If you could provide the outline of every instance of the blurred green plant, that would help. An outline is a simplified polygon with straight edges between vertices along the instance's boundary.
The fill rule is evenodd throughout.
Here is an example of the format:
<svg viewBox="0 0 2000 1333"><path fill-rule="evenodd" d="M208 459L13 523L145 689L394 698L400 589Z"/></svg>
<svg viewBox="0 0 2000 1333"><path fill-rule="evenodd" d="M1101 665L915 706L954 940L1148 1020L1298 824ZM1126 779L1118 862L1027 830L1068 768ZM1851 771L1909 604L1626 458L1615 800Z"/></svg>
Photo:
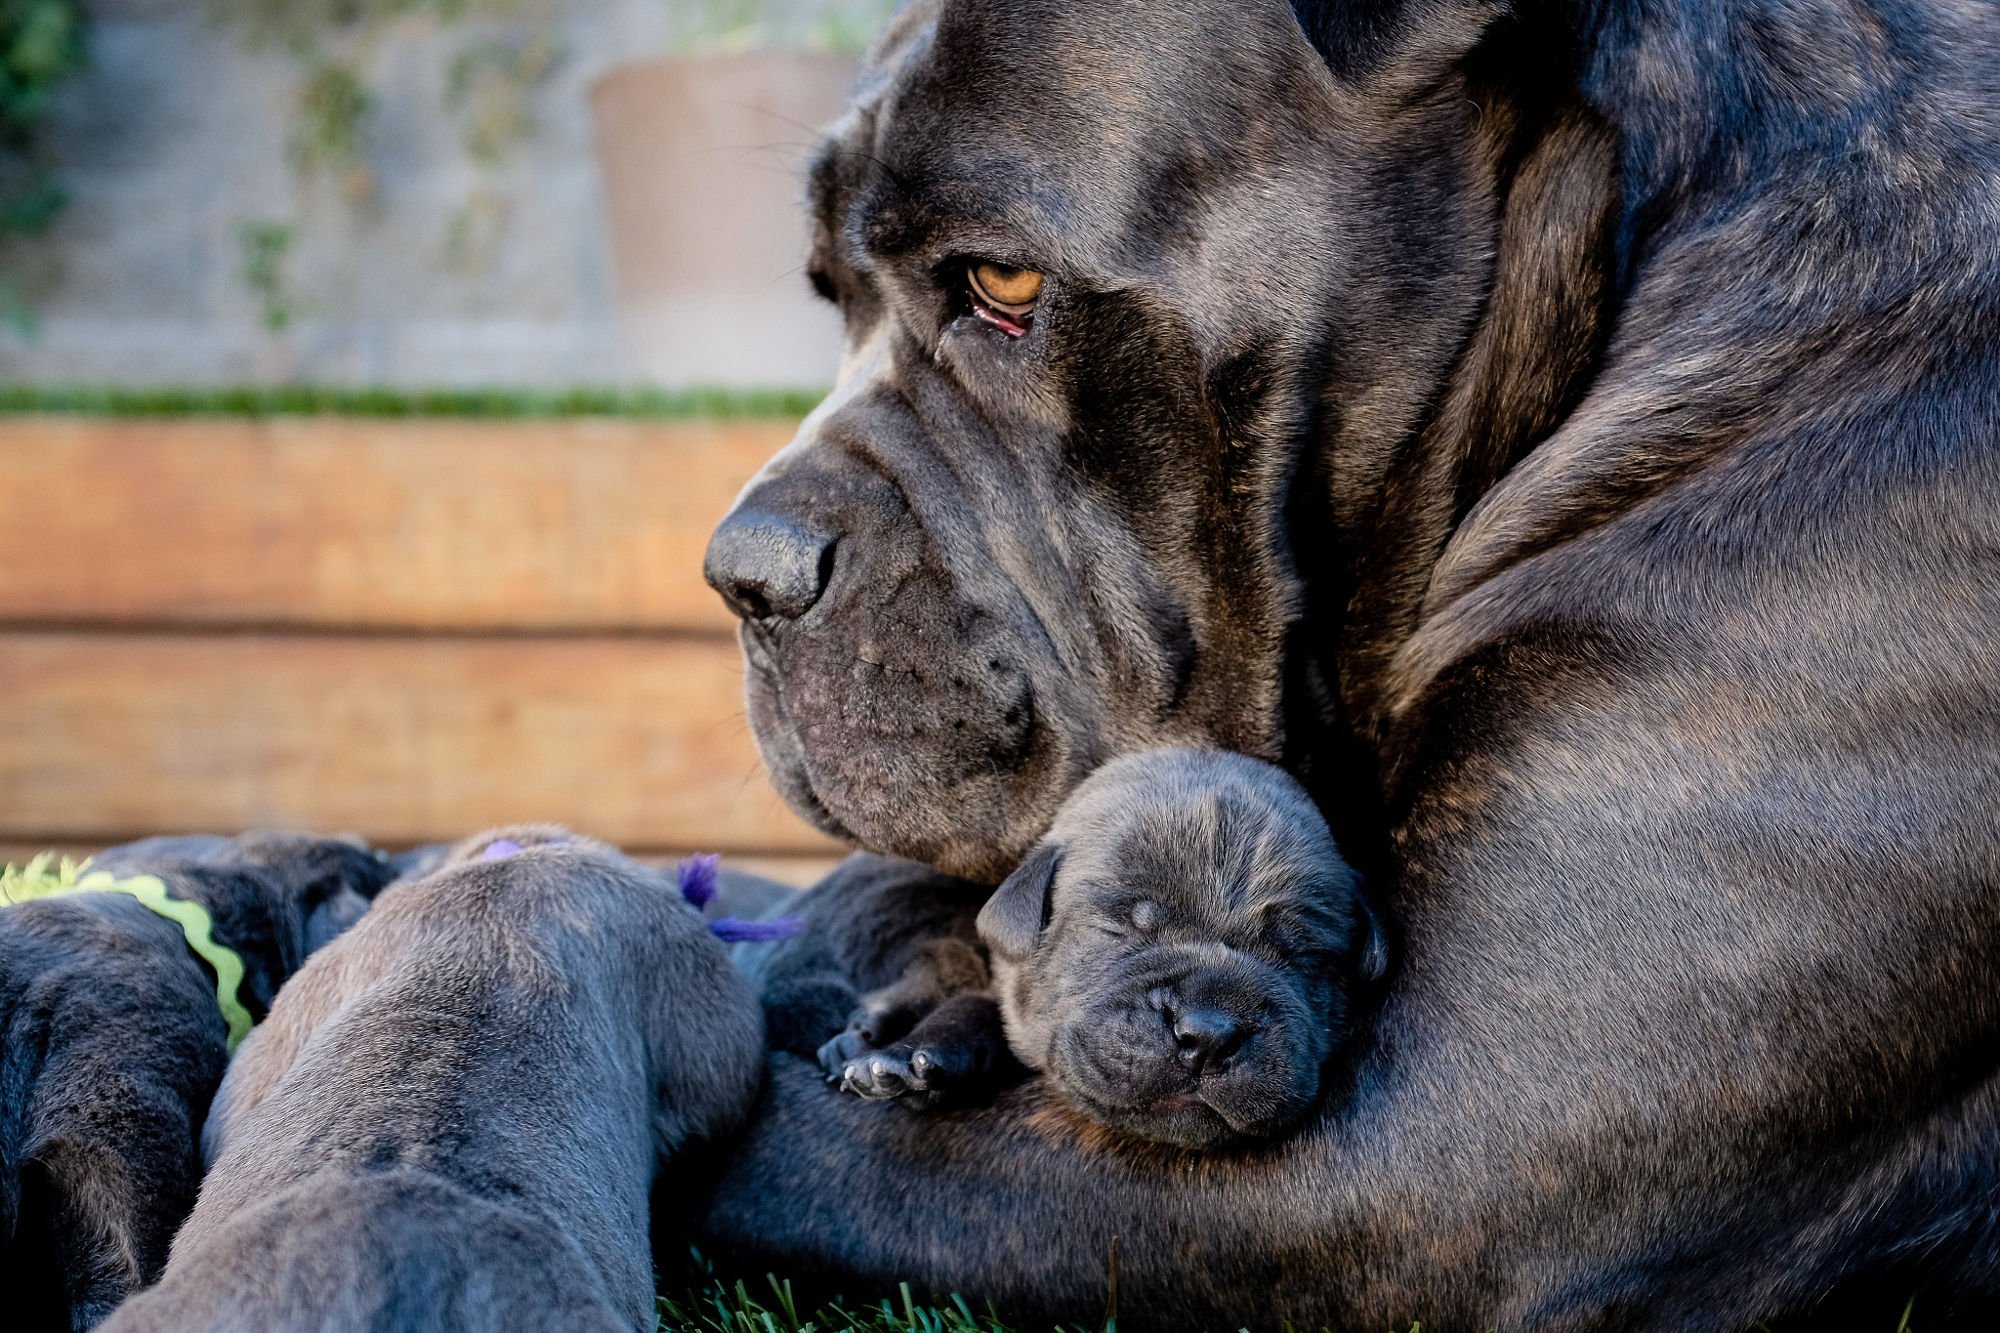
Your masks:
<svg viewBox="0 0 2000 1333"><path fill-rule="evenodd" d="M671 48L688 53L764 49L797 49L849 54L861 54L896 7L898 0L668 0Z"/></svg>
<svg viewBox="0 0 2000 1333"><path fill-rule="evenodd" d="M411 19L442 27L468 20L521 18L526 0L213 0L218 19L237 29L252 48L286 52L301 71L290 141L290 160L303 179L331 178L351 203L365 203L375 195L375 177L368 160L368 130L380 102L364 73L394 26ZM560 55L558 44L545 32L510 39L482 31L450 55L446 70L446 102L459 117L466 149L482 166L496 165L510 147L533 132L529 101Z"/></svg>
<svg viewBox="0 0 2000 1333"><path fill-rule="evenodd" d="M374 175L367 162L365 148L366 123L377 101L353 64L338 58L316 56L306 73L299 92L289 142L289 156L295 168L306 178L324 174L338 181L343 196L358 202L374 195Z"/></svg>
<svg viewBox="0 0 2000 1333"><path fill-rule="evenodd" d="M39 157L39 135L58 87L84 64L84 18L78 0L0 0L0 233L36 233L46 229L65 204L65 194Z"/></svg>
<svg viewBox="0 0 2000 1333"><path fill-rule="evenodd" d="M457 53L447 73L446 102L458 115L463 145L475 162L491 168L501 165L510 149L535 131L531 94L546 80L560 55L560 45L552 35L544 31L522 40L491 38L472 42Z"/></svg>
<svg viewBox="0 0 2000 1333"><path fill-rule="evenodd" d="M495 252L513 209L499 178L511 150L534 133L533 97L562 57L560 43L547 31L523 22L547 7L547 0L210 0L214 16L253 49L283 53L299 71L288 141L288 155L300 191L325 182L350 209L364 210L376 200L379 182L371 157L371 133L382 100L368 78L379 54L405 24L440 30L464 23L470 30L462 41L447 47L442 113L456 118L462 147L477 169L478 178L446 226L446 256L461 266L477 267ZM303 222L253 222L243 227L245 287L258 299L265 329L279 333L292 324L298 305L282 294L282 263L306 230ZM301 202L300 218L326 216L323 209ZM290 230L283 246L275 245L279 226Z"/></svg>
<svg viewBox="0 0 2000 1333"><path fill-rule="evenodd" d="M289 326L297 312L287 278L286 263L296 239L296 230L290 223L267 221L244 223L238 234L242 255L242 280L246 288L259 301L262 325L269 331L278 332Z"/></svg>
<svg viewBox="0 0 2000 1333"><path fill-rule="evenodd" d="M0 0L0 240L44 233L66 205L67 195L42 156L41 132L58 87L85 64L84 17L79 0ZM16 277L0 273L0 322L24 337L32 333L36 324L33 303Z"/></svg>

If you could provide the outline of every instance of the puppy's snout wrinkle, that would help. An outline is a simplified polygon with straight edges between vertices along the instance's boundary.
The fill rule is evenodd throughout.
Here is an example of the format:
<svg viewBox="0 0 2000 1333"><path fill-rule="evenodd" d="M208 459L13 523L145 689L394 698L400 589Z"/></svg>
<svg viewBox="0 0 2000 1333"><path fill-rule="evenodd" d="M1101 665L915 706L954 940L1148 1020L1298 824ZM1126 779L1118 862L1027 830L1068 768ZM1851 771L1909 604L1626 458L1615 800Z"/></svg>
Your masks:
<svg viewBox="0 0 2000 1333"><path fill-rule="evenodd" d="M766 509L740 506L725 519L710 539L704 561L704 577L736 615L748 621L797 620L817 604L829 581L836 539L807 524Z"/></svg>

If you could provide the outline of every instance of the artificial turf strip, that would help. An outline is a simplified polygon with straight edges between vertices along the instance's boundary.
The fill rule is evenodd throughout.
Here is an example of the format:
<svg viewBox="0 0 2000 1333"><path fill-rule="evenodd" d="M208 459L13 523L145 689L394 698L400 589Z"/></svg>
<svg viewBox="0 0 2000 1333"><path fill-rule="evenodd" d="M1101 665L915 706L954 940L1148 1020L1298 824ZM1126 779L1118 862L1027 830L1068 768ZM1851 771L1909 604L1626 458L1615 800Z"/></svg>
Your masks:
<svg viewBox="0 0 2000 1333"><path fill-rule="evenodd" d="M575 417L612 417L651 420L732 420L796 418L807 414L824 395L824 389L719 389L662 390L641 388L580 387L556 390L363 388L305 385L278 386L125 388L121 387L0 385L0 415L41 414L84 415L116 418L341 416L371 418L553 419Z"/></svg>

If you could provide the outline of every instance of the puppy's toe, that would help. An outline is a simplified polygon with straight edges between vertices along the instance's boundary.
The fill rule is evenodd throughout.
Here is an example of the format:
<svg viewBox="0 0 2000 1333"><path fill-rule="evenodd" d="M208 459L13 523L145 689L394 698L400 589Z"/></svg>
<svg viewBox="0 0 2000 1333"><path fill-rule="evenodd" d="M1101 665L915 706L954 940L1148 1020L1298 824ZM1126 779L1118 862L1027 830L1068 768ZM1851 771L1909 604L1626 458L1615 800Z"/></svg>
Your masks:
<svg viewBox="0 0 2000 1333"><path fill-rule="evenodd" d="M898 1100L910 1093L915 1076L906 1059L902 1055L884 1051L867 1053L849 1062L842 1070L841 1085L844 1090L869 1099Z"/></svg>
<svg viewBox="0 0 2000 1333"><path fill-rule="evenodd" d="M918 1111L930 1110L950 1100L952 1090L950 1078L934 1052L905 1043L868 1053L848 1063L842 1070L840 1081L842 1089L870 1099L894 1101L909 1110Z"/></svg>
<svg viewBox="0 0 2000 1333"><path fill-rule="evenodd" d="M970 1079L972 1062L966 1051L950 1043L926 1043L916 1045L908 1051L909 1085L913 1091L923 1094L927 1107L949 1099Z"/></svg>
<svg viewBox="0 0 2000 1333"><path fill-rule="evenodd" d="M869 1054L871 1047L864 1034L855 1027L851 1026L822 1045L818 1052L818 1061L829 1082L837 1082L843 1079L849 1066Z"/></svg>

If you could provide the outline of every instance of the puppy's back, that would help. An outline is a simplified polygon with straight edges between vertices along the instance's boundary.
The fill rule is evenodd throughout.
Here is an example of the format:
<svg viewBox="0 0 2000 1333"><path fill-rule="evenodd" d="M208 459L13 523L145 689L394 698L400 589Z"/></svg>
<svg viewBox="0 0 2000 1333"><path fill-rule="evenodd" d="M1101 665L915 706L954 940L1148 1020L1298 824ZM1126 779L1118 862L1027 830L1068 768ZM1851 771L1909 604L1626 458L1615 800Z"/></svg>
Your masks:
<svg viewBox="0 0 2000 1333"><path fill-rule="evenodd" d="M580 1308L616 1311L615 1327L645 1322L652 1298L646 1191L659 1158L691 1139L725 1133L747 1112L761 1080L761 1018L750 992L698 915L664 878L594 843L506 838L503 831L485 838L515 851L482 860L475 840L429 878L389 888L362 922L304 967L230 1067L205 1139L215 1165L175 1246L161 1291L110 1327L169 1328L179 1318L146 1310L197 1311L197 1326L233 1327L203 1289L221 1290L254 1308L241 1327L276 1327L307 1309L340 1309L341 1317L306 1321L322 1328L480 1328L529 1326L540 1319L539 1292L559 1293L567 1327ZM319 1250L390 1251L419 1232L451 1259L364 1271ZM407 1282L406 1303L444 1302L437 1320L376 1322L367 1303ZM544 1253L532 1265L518 1256L515 1236L531 1236Z"/></svg>
<svg viewBox="0 0 2000 1333"><path fill-rule="evenodd" d="M207 1244L233 1256L229 1264L171 1267L162 1283L122 1305L111 1328L122 1333L269 1333L273 1330L338 1329L507 1329L626 1330L632 1326L599 1293L579 1286L576 1276L588 1260L553 1220L518 1207L499 1207L423 1171L397 1170L302 1184L231 1216L215 1229Z"/></svg>

